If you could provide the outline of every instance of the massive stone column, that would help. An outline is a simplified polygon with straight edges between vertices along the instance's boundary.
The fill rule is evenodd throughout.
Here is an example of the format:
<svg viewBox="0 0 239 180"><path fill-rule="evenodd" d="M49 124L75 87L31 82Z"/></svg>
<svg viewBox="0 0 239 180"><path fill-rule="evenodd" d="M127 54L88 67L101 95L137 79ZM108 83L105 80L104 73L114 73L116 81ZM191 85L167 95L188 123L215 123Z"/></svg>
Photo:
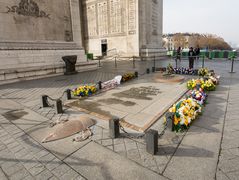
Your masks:
<svg viewBox="0 0 239 180"><path fill-rule="evenodd" d="M163 26L163 0L139 0L139 38L140 52L142 56L151 56L165 54L165 50L163 49L162 48L162 32Z"/></svg>
<svg viewBox="0 0 239 180"><path fill-rule="evenodd" d="M79 0L0 0L0 22L1 26L0 31L0 83L7 82L16 81L20 79L29 79L59 74L63 74L64 68L64 63L62 60L62 56L71 55L77 55L78 57L77 70L85 70L95 68L95 65L87 63L84 49L82 47L81 27L80 16Z"/></svg>

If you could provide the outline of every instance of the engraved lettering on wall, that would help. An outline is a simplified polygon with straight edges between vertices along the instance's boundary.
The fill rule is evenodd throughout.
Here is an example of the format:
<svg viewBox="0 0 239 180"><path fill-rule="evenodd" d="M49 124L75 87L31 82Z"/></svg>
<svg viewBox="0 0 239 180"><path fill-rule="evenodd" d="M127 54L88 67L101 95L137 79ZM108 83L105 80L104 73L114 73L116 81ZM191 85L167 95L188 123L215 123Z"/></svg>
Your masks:
<svg viewBox="0 0 239 180"><path fill-rule="evenodd" d="M85 32L87 32L86 38L97 38L100 36L107 36L126 35L127 20L126 17L126 7L127 1L125 0L98 0L94 1L85 1L84 6L84 19L87 24L85 27Z"/></svg>
<svg viewBox="0 0 239 180"><path fill-rule="evenodd" d="M46 13L45 11L41 10L40 9L37 3L33 0L21 0L18 5L17 7L16 5L9 7L8 6L5 8L9 9L7 11L7 13L17 13L19 15L28 16L37 17L50 18L50 14Z"/></svg>
<svg viewBox="0 0 239 180"><path fill-rule="evenodd" d="M128 30L129 34L135 34L136 32L136 0L128 0L128 10L129 8L128 13Z"/></svg>
<svg viewBox="0 0 239 180"><path fill-rule="evenodd" d="M51 42L72 42L73 40L72 19L71 15L76 12L70 7L73 5L71 0L0 0L0 17L1 30L0 35L0 40L6 41L17 42L21 41L32 42L46 42L44 41ZM9 7L7 12L6 7Z"/></svg>
<svg viewBox="0 0 239 180"><path fill-rule="evenodd" d="M98 8L97 11L98 9L98 21L99 35L107 35L108 33L108 17L107 8L108 4L107 1L103 1L103 2L97 4Z"/></svg>

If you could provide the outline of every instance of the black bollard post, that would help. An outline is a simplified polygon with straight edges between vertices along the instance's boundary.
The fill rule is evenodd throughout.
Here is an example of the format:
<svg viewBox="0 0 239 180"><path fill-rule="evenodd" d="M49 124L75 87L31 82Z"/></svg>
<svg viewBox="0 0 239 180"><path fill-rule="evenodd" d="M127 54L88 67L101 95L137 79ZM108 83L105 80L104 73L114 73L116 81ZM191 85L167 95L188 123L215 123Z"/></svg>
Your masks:
<svg viewBox="0 0 239 180"><path fill-rule="evenodd" d="M133 55L133 68L135 68L135 57Z"/></svg>
<svg viewBox="0 0 239 180"><path fill-rule="evenodd" d="M154 66L154 71L152 72L155 72L156 64L156 56L154 56L154 64L153 68Z"/></svg>
<svg viewBox="0 0 239 180"><path fill-rule="evenodd" d="M146 70L147 75L148 74L150 74L150 69L148 67Z"/></svg>
<svg viewBox="0 0 239 180"><path fill-rule="evenodd" d="M68 89L64 92L66 92L66 99L68 100L72 99L71 95L71 91L72 90Z"/></svg>
<svg viewBox="0 0 239 180"><path fill-rule="evenodd" d="M177 57L175 60L176 66L176 70L178 67Z"/></svg>
<svg viewBox="0 0 239 180"><path fill-rule="evenodd" d="M205 62L205 57L203 56L202 64L202 68L204 68L205 64L204 66Z"/></svg>
<svg viewBox="0 0 239 180"><path fill-rule="evenodd" d="M117 68L117 58L115 56L115 68Z"/></svg>
<svg viewBox="0 0 239 180"><path fill-rule="evenodd" d="M100 57L98 61L99 61L99 67L101 67L101 64Z"/></svg>
<svg viewBox="0 0 239 180"><path fill-rule="evenodd" d="M63 102L59 99L55 101L55 108L56 114L62 114L63 112L62 103Z"/></svg>
<svg viewBox="0 0 239 180"><path fill-rule="evenodd" d="M47 101L48 96L46 95L42 95L42 99L41 97L42 103L42 107L49 107L49 104L47 103L48 99Z"/></svg>
<svg viewBox="0 0 239 180"><path fill-rule="evenodd" d="M235 73L234 70L234 57L232 57L231 69L230 73Z"/></svg>
<svg viewBox="0 0 239 180"><path fill-rule="evenodd" d="M158 152L158 131L150 129L150 131L149 129L146 133L146 151L151 154L154 155Z"/></svg>
<svg viewBox="0 0 239 180"><path fill-rule="evenodd" d="M152 67L152 72L155 72L155 67Z"/></svg>
<svg viewBox="0 0 239 180"><path fill-rule="evenodd" d="M98 83L99 90L103 89L102 88L102 82L100 80Z"/></svg>
<svg viewBox="0 0 239 180"><path fill-rule="evenodd" d="M119 125L119 118L117 117L113 117L109 122L109 137L115 139L113 138L118 138L120 134Z"/></svg>
<svg viewBox="0 0 239 180"><path fill-rule="evenodd" d="M135 72L135 76L137 79L138 75L138 72L136 70Z"/></svg>

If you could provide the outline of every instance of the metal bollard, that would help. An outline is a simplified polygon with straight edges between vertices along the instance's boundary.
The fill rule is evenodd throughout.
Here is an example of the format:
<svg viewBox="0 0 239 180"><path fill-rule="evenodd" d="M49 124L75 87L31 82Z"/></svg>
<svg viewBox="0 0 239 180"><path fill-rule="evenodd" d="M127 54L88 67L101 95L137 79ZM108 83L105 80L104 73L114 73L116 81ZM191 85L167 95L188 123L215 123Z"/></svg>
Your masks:
<svg viewBox="0 0 239 180"><path fill-rule="evenodd" d="M58 100L56 100L55 104L55 108L56 114L62 114L63 113L62 102L59 98Z"/></svg>
<svg viewBox="0 0 239 180"><path fill-rule="evenodd" d="M47 102L48 100L47 101L48 96L46 95L42 95L42 107L49 107L49 106Z"/></svg>
<svg viewBox="0 0 239 180"><path fill-rule="evenodd" d="M155 67L152 67L152 72L155 72Z"/></svg>
<svg viewBox="0 0 239 180"><path fill-rule="evenodd" d="M66 99L68 100L72 99L71 95L71 91L72 90L68 89L66 91Z"/></svg>
<svg viewBox="0 0 239 180"><path fill-rule="evenodd" d="M150 129L150 131L149 129L146 133L146 151L151 154L154 155L158 152L158 131Z"/></svg>
<svg viewBox="0 0 239 180"><path fill-rule="evenodd" d="M135 68L135 57L133 55L133 68Z"/></svg>
<svg viewBox="0 0 239 180"><path fill-rule="evenodd" d="M101 62L99 58L98 62L99 60L99 67L101 67Z"/></svg>
<svg viewBox="0 0 239 180"><path fill-rule="evenodd" d="M117 58L115 56L115 68L117 68Z"/></svg>
<svg viewBox="0 0 239 180"><path fill-rule="evenodd" d="M154 56L154 66L153 66L155 70L156 66L156 56ZM153 72L154 72L154 71L153 70Z"/></svg>
<svg viewBox="0 0 239 180"><path fill-rule="evenodd" d="M150 69L148 67L146 70L147 75L148 74L150 74Z"/></svg>
<svg viewBox="0 0 239 180"><path fill-rule="evenodd" d="M102 82L100 81L99 80L98 85L98 86L101 91L102 87Z"/></svg>
<svg viewBox="0 0 239 180"><path fill-rule="evenodd" d="M120 134L119 125L119 118L117 117L113 117L109 122L109 137L115 139L113 138L118 138Z"/></svg>
<svg viewBox="0 0 239 180"><path fill-rule="evenodd" d="M229 73L235 73L234 70L234 57L232 57L231 70Z"/></svg>
<svg viewBox="0 0 239 180"><path fill-rule="evenodd" d="M137 79L138 75L138 72L136 70L135 72L135 76Z"/></svg>
<svg viewBox="0 0 239 180"><path fill-rule="evenodd" d="M203 69L205 65L204 66L205 62L205 57L203 55L202 67Z"/></svg>
<svg viewBox="0 0 239 180"><path fill-rule="evenodd" d="M177 70L178 66L177 58L175 60L176 64L176 68Z"/></svg>

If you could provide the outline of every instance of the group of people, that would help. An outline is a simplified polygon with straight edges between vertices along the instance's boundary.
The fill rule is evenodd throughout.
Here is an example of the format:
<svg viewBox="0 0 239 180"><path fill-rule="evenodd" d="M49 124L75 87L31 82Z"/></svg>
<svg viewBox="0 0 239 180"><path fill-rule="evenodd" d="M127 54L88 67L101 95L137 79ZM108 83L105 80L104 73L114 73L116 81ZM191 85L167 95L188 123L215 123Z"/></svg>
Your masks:
<svg viewBox="0 0 239 180"><path fill-rule="evenodd" d="M194 61L195 59L199 59L200 53L200 48L198 47L196 48L190 47L188 54L189 64L189 69L193 69L194 65ZM176 60L180 60L181 62L181 57L182 49L180 46L177 50Z"/></svg>

